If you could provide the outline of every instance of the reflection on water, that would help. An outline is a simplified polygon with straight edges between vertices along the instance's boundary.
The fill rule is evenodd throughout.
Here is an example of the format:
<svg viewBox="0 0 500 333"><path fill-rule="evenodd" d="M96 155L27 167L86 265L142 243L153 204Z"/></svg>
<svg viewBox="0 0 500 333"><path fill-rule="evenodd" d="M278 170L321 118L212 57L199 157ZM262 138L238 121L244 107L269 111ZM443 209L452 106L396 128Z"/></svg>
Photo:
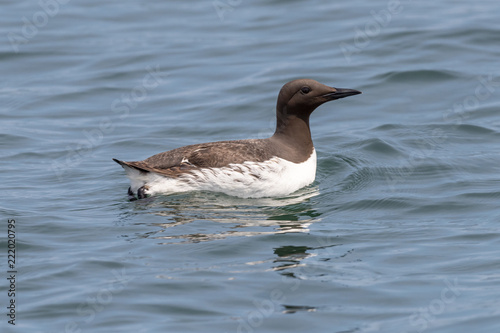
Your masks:
<svg viewBox="0 0 500 333"><path fill-rule="evenodd" d="M292 314L301 311L312 312L316 311L317 308L316 307L308 306L287 305L283 304L282 306L284 307L283 313L290 314Z"/></svg>
<svg viewBox="0 0 500 333"><path fill-rule="evenodd" d="M193 243L223 239L233 236L249 236L298 232L308 232L310 223L320 220L320 215L313 207L312 199L320 194L317 186L309 186L285 198L272 198L244 199L216 193L198 192L175 195L154 197L132 203L141 211L145 209L151 214L165 217L165 223L150 223L151 226L160 227L160 229L153 232L149 231L139 236L165 240L161 244L184 243ZM218 232L205 233L199 232L200 228L196 228L196 232L183 232L184 229L189 229L190 224L204 224L215 223L224 224L214 230Z"/></svg>
<svg viewBox="0 0 500 333"><path fill-rule="evenodd" d="M294 246L289 245L276 248L274 253L279 257L273 261L279 265L273 266L273 270L280 271L301 266L301 261L309 257L315 256L315 254L307 253L307 251L313 249L305 246ZM282 275L288 276L293 273L285 273Z"/></svg>

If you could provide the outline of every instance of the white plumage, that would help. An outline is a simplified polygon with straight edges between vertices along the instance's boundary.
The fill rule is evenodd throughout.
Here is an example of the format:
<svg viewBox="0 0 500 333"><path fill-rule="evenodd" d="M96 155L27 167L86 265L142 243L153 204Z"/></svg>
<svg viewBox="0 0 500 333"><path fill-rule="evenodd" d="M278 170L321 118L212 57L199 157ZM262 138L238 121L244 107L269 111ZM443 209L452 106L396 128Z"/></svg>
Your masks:
<svg viewBox="0 0 500 333"><path fill-rule="evenodd" d="M295 163L276 157L264 162L245 162L241 164L231 164L226 167L218 168L206 168L187 172L175 178L171 178L151 172L145 173L129 167L124 167L131 182L131 190L135 193L141 187L147 184L146 194L151 195L159 193L166 194L193 191L205 191L220 192L230 195L245 198L255 198L285 196L296 191L301 188L310 184L314 181L316 172L316 152L314 148L311 156L305 161L301 163Z"/></svg>

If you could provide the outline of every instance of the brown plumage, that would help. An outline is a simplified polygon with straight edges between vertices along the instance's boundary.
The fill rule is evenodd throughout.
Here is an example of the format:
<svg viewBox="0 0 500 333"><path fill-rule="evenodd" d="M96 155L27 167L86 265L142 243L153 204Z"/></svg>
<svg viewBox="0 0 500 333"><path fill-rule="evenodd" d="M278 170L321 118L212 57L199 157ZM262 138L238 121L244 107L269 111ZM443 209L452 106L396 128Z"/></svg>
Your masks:
<svg viewBox="0 0 500 333"><path fill-rule="evenodd" d="M191 145L178 148L152 156L142 161L128 162L112 159L118 163L145 172L152 172L171 177L175 177L185 172L199 168L218 168L227 166L230 164L240 164L246 161L262 162L268 160L280 152L272 151L272 145L269 144L268 139L251 139L249 140L225 141Z"/></svg>

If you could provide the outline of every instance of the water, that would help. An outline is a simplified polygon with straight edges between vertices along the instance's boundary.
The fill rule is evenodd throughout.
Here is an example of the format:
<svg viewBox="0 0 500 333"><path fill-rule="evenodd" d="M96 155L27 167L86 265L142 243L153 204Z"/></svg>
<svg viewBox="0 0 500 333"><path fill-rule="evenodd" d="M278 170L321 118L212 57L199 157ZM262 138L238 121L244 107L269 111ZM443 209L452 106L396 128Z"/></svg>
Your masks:
<svg viewBox="0 0 500 333"><path fill-rule="evenodd" d="M500 328L500 240L499 177L500 103L500 27L497 1L386 2L382 1L329 2L325 1L218 1L216 10L211 1L82 2L61 0L43 8L36 2L12 2L2 5L0 60L1 149L2 220L1 332L472 332L498 332ZM127 202L128 181L123 171L111 158L135 160L184 145L209 141L266 137L273 132L276 96L284 82L307 76L329 85L362 90L364 94L325 104L313 113L310 124L319 157L316 183L285 198L242 199L211 193L189 193ZM16 220L16 326L8 325L7 219Z"/></svg>

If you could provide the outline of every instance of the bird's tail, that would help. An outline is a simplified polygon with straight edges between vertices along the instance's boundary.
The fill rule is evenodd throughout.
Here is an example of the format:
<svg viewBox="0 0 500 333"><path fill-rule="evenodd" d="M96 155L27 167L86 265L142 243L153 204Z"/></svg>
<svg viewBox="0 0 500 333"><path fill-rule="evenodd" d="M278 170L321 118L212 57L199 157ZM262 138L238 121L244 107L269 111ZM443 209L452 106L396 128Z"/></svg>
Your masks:
<svg viewBox="0 0 500 333"><path fill-rule="evenodd" d="M145 173L149 173L150 171L141 167L137 165L136 166L136 162L127 162L123 161L113 158L113 162L114 161L119 164L124 168L127 173L129 173L129 171L136 170Z"/></svg>

